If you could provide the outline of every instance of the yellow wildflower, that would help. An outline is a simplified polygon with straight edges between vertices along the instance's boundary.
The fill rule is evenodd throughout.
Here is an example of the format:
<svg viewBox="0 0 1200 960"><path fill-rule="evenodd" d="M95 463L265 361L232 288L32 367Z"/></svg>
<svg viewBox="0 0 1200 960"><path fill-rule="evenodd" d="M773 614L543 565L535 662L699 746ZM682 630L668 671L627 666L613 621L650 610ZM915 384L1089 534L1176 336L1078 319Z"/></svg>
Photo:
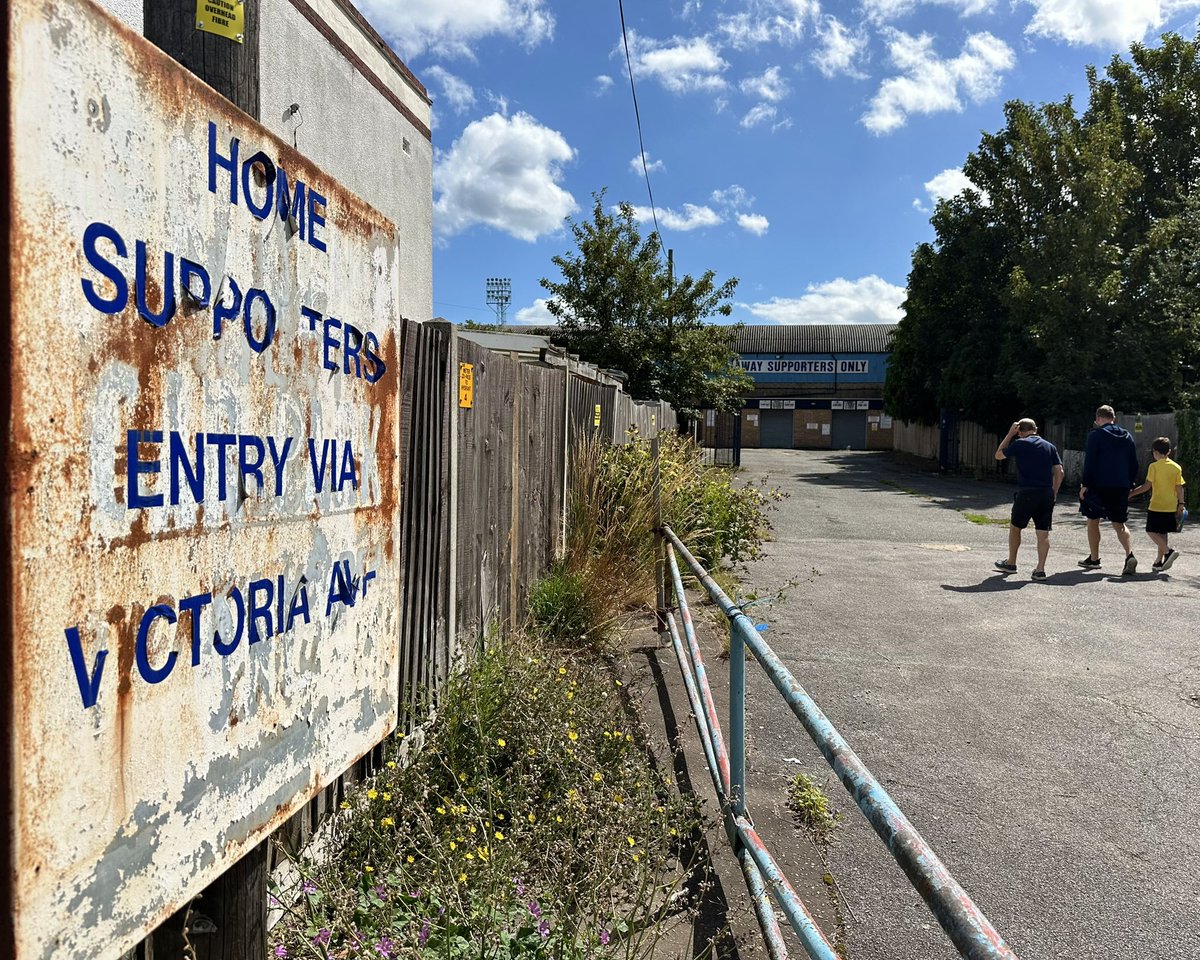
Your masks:
<svg viewBox="0 0 1200 960"><path fill-rule="evenodd" d="M367 796L369 800L375 800L378 796L378 792L373 789L367 790Z"/></svg>
<svg viewBox="0 0 1200 960"><path fill-rule="evenodd" d="M445 815L446 811L444 807L440 806L436 808L436 812L440 815Z"/></svg>
<svg viewBox="0 0 1200 960"><path fill-rule="evenodd" d="M527 822L534 823L536 819L534 813L530 812L527 816Z"/></svg>
<svg viewBox="0 0 1200 960"><path fill-rule="evenodd" d="M602 774L599 772L594 773L592 778L594 782L598 783L602 782L603 778Z"/></svg>
<svg viewBox="0 0 1200 960"><path fill-rule="evenodd" d="M394 826L394 819L387 817L381 819L380 824L383 827L389 827Z"/></svg>
<svg viewBox="0 0 1200 960"><path fill-rule="evenodd" d="M454 852L457 848L457 843L453 840L449 842L449 849Z"/></svg>
<svg viewBox="0 0 1200 960"><path fill-rule="evenodd" d="M635 839L631 836L627 836L627 840L628 844L632 847L636 845Z"/></svg>
<svg viewBox="0 0 1200 960"><path fill-rule="evenodd" d="M569 731L568 736L571 741L578 741L578 732L571 730L573 731Z"/></svg>
<svg viewBox="0 0 1200 960"><path fill-rule="evenodd" d="M503 748L506 746L506 741L502 738L497 738L497 745Z"/></svg>
<svg viewBox="0 0 1200 960"><path fill-rule="evenodd" d="M406 862L409 864L413 864L415 863L415 859L412 855L408 855L406 858Z"/></svg>
<svg viewBox="0 0 1200 960"><path fill-rule="evenodd" d="M565 675L567 672L565 668L560 666L558 670L559 675Z"/></svg>
<svg viewBox="0 0 1200 960"><path fill-rule="evenodd" d="M384 792L382 796L385 801L391 801L392 797L390 792Z"/></svg>
<svg viewBox="0 0 1200 960"><path fill-rule="evenodd" d="M350 809L351 805L350 803L343 801L340 805L340 809L346 810Z"/></svg>
<svg viewBox="0 0 1200 960"><path fill-rule="evenodd" d="M395 761L388 761L386 765L388 769L395 769L397 765Z"/></svg>
<svg viewBox="0 0 1200 960"><path fill-rule="evenodd" d="M495 840L504 840L505 836L502 831L498 830L494 834Z"/></svg>
<svg viewBox="0 0 1200 960"><path fill-rule="evenodd" d="M364 865L364 872L369 873L375 872L373 866L369 865Z"/></svg>
<svg viewBox="0 0 1200 960"><path fill-rule="evenodd" d="M468 879L466 873L460 873L459 878L459 882L466 883Z"/></svg>

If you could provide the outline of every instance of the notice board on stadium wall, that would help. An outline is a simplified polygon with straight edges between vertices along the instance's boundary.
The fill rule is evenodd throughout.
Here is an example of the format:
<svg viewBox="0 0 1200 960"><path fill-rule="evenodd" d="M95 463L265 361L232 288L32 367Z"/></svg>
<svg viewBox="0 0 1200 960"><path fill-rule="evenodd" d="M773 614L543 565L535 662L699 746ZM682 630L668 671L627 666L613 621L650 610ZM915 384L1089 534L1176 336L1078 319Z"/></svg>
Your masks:
<svg viewBox="0 0 1200 960"><path fill-rule="evenodd" d="M399 236L393 224L156 49L85 0L13 0L8 5L11 322L8 326L5 585L4 638L11 685L5 737L9 869L6 888L20 959L116 957L212 880L389 732L397 718Z"/></svg>

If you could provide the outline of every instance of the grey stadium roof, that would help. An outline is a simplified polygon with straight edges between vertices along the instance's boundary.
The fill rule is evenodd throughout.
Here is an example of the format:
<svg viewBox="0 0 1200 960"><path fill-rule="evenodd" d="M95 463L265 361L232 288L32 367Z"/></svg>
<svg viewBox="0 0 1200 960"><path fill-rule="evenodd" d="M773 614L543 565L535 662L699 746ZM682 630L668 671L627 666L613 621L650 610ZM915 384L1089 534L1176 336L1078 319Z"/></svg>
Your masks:
<svg viewBox="0 0 1200 960"><path fill-rule="evenodd" d="M890 351L890 340L898 324L889 323L847 324L745 325L734 341L733 348L739 354L886 353Z"/></svg>

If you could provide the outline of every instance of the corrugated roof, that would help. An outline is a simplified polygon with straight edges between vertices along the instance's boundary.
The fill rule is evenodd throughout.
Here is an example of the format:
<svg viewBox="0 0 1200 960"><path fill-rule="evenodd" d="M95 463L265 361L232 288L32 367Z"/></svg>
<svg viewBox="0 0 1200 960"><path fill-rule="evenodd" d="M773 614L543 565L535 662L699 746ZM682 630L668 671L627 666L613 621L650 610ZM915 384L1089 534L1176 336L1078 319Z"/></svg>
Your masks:
<svg viewBox="0 0 1200 960"><path fill-rule="evenodd" d="M745 325L735 340L734 350L741 354L817 354L840 353L886 353L890 351L890 340L898 324L889 323L871 324L847 324Z"/></svg>

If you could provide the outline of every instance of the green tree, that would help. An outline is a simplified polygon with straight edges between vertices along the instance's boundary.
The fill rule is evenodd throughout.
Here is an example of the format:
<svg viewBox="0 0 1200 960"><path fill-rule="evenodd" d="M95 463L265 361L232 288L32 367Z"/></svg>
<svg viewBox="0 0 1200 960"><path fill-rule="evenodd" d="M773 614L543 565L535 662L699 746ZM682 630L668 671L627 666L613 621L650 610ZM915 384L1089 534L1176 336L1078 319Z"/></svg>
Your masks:
<svg viewBox="0 0 1200 960"><path fill-rule="evenodd" d="M1127 409L1162 409L1194 396L1196 356L1195 250L1187 245L1197 230L1196 186L1200 181L1200 43L1167 34L1158 48L1133 45L1128 58L1114 57L1103 77L1090 67L1088 105L1081 114L1070 98L1038 106L1016 101L1006 104L1004 128L984 135L962 168L974 187L938 206L932 219L936 240L915 250L903 320L896 335L885 395L894 415L930 422L944 406L990 426L1001 426L1019 411L1042 418L1077 418L1103 400Z"/></svg>
<svg viewBox="0 0 1200 960"><path fill-rule="evenodd" d="M551 338L589 362L626 373L628 391L638 399L664 399L683 412L702 408L735 409L753 384L739 365L731 344L740 326L707 324L707 317L729 316L736 277L718 286L712 269L697 278L687 275L673 279L662 262L660 237L654 232L642 238L630 203L621 203L614 214L604 210L604 191L595 194L591 220L567 221L576 245L575 251L552 258L562 279L541 278L540 284L550 295L546 305L559 324Z"/></svg>

